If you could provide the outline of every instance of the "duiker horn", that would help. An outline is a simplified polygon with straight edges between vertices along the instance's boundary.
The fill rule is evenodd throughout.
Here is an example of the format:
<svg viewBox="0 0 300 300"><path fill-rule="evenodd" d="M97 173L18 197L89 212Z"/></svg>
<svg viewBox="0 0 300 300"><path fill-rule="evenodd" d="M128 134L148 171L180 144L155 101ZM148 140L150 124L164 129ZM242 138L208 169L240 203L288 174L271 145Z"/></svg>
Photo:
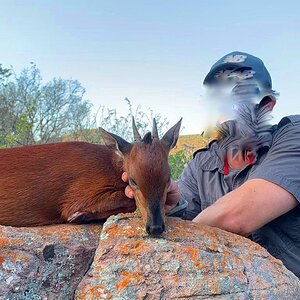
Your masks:
<svg viewBox="0 0 300 300"><path fill-rule="evenodd" d="M157 126L156 120L154 117L153 121L152 136L152 138L156 138L159 139L158 131Z"/></svg>
<svg viewBox="0 0 300 300"><path fill-rule="evenodd" d="M141 142L142 140L140 135L136 126L134 117L132 117L132 127L134 138L134 142Z"/></svg>

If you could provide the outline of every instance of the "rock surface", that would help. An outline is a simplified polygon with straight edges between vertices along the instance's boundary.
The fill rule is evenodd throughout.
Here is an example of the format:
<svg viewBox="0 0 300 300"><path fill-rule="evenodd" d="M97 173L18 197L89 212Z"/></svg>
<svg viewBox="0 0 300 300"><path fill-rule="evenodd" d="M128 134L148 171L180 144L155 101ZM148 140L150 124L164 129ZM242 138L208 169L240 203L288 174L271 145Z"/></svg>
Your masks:
<svg viewBox="0 0 300 300"><path fill-rule="evenodd" d="M102 226L100 225L57 225L53 226L28 228L19 228L0 226L0 299L26 300L53 299L73 299L75 290L77 286L92 262L94 254L99 242L99 236Z"/></svg>
<svg viewBox="0 0 300 300"><path fill-rule="evenodd" d="M173 218L167 219L167 231L162 238L152 238L146 235L142 221L133 215L119 215L109 218L104 225L99 244L92 266L77 288L75 299L114 299L118 300L151 299L270 299L300 299L300 281L277 260L270 255L265 249L245 238L220 230Z"/></svg>

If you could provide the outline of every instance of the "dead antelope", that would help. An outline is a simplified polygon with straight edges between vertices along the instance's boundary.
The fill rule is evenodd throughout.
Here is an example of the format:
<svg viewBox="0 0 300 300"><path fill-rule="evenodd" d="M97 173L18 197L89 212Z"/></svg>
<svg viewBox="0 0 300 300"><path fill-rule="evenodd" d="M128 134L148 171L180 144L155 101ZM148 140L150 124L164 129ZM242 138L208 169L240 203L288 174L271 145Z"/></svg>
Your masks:
<svg viewBox="0 0 300 300"><path fill-rule="evenodd" d="M122 212L133 212L138 206L149 234L161 234L164 230L164 207L168 185L170 181L170 171L168 163L168 153L175 145L178 138L181 120L175 125L159 140L156 123L154 119L152 133L147 133L142 139L133 120L134 144L130 143L118 136L101 129L99 129L105 145L98 145L81 142L69 142L30 146L0 150L0 224L14 226L35 226L71 222L83 223L94 220L103 220L114 214ZM124 191L126 184L120 179L123 171L128 172L130 186L134 189L136 202L126 197Z"/></svg>

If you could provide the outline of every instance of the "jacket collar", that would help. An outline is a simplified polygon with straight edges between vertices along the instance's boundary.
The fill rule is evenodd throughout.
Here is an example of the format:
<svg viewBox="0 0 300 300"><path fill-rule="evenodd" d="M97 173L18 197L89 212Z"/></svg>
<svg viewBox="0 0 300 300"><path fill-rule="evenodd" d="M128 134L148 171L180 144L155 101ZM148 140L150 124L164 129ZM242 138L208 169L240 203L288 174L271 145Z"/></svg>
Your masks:
<svg viewBox="0 0 300 300"><path fill-rule="evenodd" d="M200 168L205 171L212 171L217 169L219 173L224 174L224 160L222 152L219 146L218 140L214 140L209 143L207 147L203 148L200 149L195 152L194 151L193 157L195 157L200 151L202 154L201 158L201 162L199 165ZM258 153L254 156L254 160L252 164L253 166L257 161L258 157ZM238 170L241 171L249 167L249 165L245 166L242 170Z"/></svg>

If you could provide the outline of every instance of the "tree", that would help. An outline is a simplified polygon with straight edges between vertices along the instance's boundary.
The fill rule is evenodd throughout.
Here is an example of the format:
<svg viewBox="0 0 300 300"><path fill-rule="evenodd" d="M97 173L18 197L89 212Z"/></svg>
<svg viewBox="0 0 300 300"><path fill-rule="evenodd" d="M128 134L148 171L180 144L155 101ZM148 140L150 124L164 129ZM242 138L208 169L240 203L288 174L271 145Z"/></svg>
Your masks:
<svg viewBox="0 0 300 300"><path fill-rule="evenodd" d="M103 128L120 136L129 141L133 141L132 120L134 116L136 124L141 136L145 135L147 131L151 131L153 122L153 118L155 118L157 122L159 135L161 136L167 129L169 123L167 119L162 117L160 114L156 113L150 108L148 108L149 113L145 113L139 104L134 110L130 100L126 97L124 100L128 106L128 113L122 116L118 115L117 110L101 106L96 115L96 120L98 120L98 127L103 127Z"/></svg>
<svg viewBox="0 0 300 300"><path fill-rule="evenodd" d="M11 110L10 106L6 103L5 102L5 98L0 93L0 147L2 147L5 145L4 136L4 129L3 125L5 124L7 119L9 119L9 114ZM6 82L11 75L11 70L2 67L2 64L0 64L0 88L1 90L5 87L6 83Z"/></svg>
<svg viewBox="0 0 300 300"><path fill-rule="evenodd" d="M154 113L149 107L149 114L142 111L141 106L137 106L134 110L129 98L125 98L128 108L128 112L124 115L119 115L116 109L103 106L100 107L95 115L91 116L91 103L84 98L85 90L77 80L67 80L59 78L55 78L46 83L43 83L40 71L33 62L30 67L22 70L18 76L12 69L0 69L0 147L9 147L54 142L66 140L78 140L96 143L101 143L101 139L98 128L102 127L109 131L121 136L129 141L132 141L132 116L134 116L136 121L137 126L142 136L151 129L154 116L158 125L158 130L161 135L167 129L168 121L159 114Z"/></svg>
<svg viewBox="0 0 300 300"><path fill-rule="evenodd" d="M3 84L5 80L11 76L11 69L7 69L2 67L2 64L0 64L0 84Z"/></svg>
<svg viewBox="0 0 300 300"><path fill-rule="evenodd" d="M26 145L40 143L45 143L62 140L63 136L79 130L88 125L87 121L89 117L91 105L89 101L84 99L85 90L77 80L68 80L56 78L43 85L39 69L33 63L30 68L24 69L19 76L13 73L14 80L10 80L7 84L0 85L0 144L7 146Z"/></svg>

